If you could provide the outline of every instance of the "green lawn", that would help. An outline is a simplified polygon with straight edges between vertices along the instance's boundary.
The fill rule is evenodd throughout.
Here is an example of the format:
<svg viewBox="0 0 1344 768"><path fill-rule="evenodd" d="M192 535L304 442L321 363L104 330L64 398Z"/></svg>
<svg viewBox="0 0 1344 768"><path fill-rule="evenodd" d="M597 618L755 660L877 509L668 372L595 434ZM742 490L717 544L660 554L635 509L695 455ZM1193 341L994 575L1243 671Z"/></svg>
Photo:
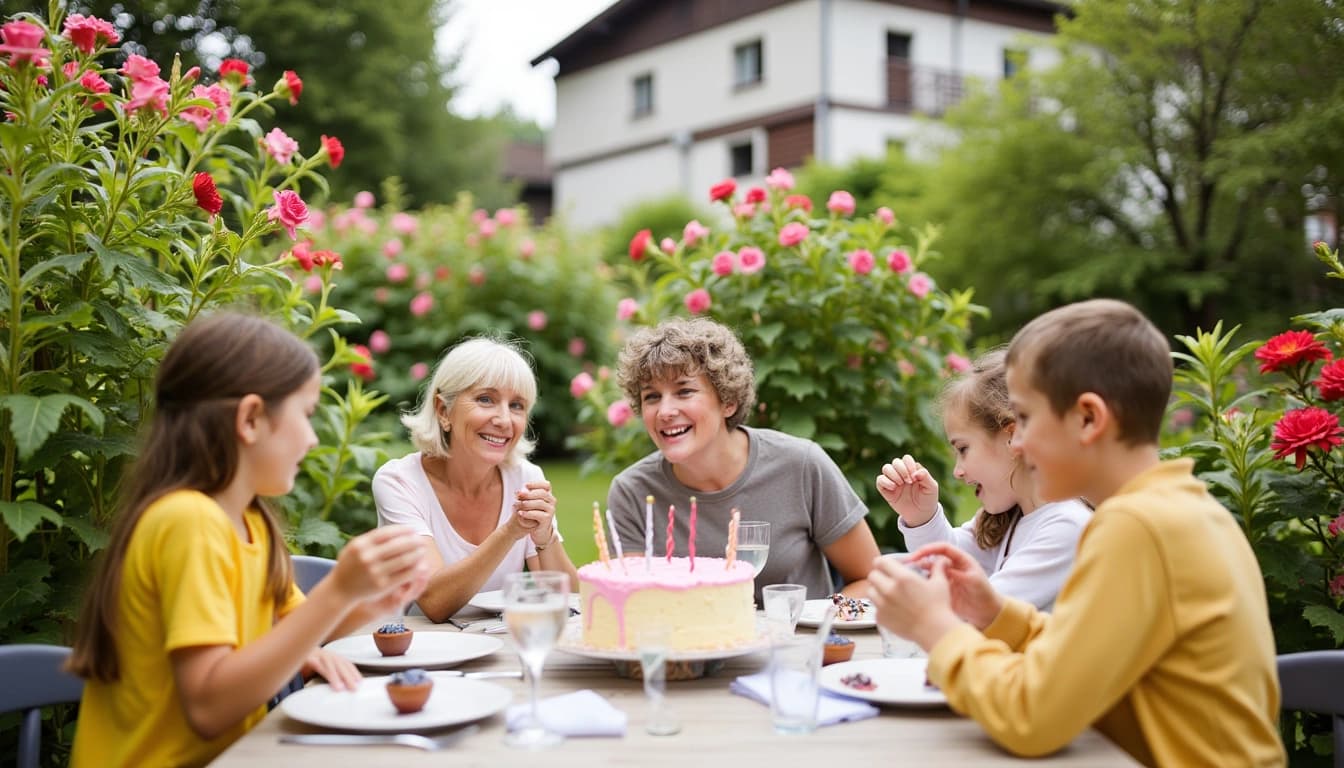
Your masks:
<svg viewBox="0 0 1344 768"><path fill-rule="evenodd" d="M561 532L566 537L565 547L572 561L578 566L597 560L597 549L594 541L592 521L592 504L595 500L601 504L605 513L607 493L611 478L605 475L591 474L580 478L579 470L580 462L571 460L544 460L539 463L552 487L558 501L557 514Z"/></svg>

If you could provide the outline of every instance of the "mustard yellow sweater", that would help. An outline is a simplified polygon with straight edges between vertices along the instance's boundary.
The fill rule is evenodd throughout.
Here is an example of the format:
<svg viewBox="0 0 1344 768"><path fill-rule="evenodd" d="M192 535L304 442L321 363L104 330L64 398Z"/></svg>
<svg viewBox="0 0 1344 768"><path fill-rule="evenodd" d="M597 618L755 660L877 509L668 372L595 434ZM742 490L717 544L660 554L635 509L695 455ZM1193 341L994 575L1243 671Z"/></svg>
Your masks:
<svg viewBox="0 0 1344 768"><path fill-rule="evenodd" d="M1013 753L1036 757L1059 749L1092 725L1142 763L1157 766L1283 766L1287 760L1276 730L1279 701L1275 654L1261 572L1252 551L1230 513L1213 499L1193 473L1191 460L1159 463L1136 477L1098 507L1080 539L1075 567L1063 586L1051 615L1012 599L982 634L966 624L947 634L930 652L929 677L947 694L951 707L977 720L995 741Z"/></svg>

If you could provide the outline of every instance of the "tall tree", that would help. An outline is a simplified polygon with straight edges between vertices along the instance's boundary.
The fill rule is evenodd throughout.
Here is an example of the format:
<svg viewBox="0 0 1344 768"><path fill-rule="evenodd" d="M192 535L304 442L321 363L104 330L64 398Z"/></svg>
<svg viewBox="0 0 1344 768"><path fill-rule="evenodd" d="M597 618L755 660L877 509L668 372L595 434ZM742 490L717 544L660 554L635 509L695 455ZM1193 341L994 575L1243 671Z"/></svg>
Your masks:
<svg viewBox="0 0 1344 768"><path fill-rule="evenodd" d="M1310 209L1332 206L1338 217L1344 158L1344 33L1338 0L1080 0L1059 27L1060 65L1045 72L1024 72L1000 85L997 93L970 99L949 118L962 137L941 155L922 215L948 224L941 245L948 257L940 270L979 287L977 298L995 309L995 330L1007 332L1033 314L1059 302L1099 294L1135 300L1172 332L1208 328L1221 316L1262 326L1281 324L1324 281L1305 244L1304 220Z"/></svg>

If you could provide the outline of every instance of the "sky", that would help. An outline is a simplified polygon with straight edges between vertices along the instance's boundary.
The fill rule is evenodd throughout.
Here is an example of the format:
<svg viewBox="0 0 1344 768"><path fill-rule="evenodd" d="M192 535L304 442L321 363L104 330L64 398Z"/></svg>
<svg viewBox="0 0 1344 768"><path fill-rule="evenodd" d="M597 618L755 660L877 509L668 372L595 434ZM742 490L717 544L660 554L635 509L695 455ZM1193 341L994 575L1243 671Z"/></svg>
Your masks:
<svg viewBox="0 0 1344 768"><path fill-rule="evenodd" d="M457 90L452 105L455 112L468 116L494 113L507 103L519 116L534 120L547 129L553 125L555 109L554 62L533 69L528 62L612 4L616 0L452 0L453 16L439 33L438 42L444 52L459 52L462 58L455 71Z"/></svg>

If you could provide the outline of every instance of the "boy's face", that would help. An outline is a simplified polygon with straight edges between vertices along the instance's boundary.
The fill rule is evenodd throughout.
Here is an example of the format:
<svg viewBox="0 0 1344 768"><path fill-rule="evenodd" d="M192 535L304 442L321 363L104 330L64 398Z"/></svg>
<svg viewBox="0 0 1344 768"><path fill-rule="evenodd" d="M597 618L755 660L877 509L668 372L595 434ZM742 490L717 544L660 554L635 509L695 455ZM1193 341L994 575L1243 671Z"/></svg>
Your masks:
<svg viewBox="0 0 1344 768"><path fill-rule="evenodd" d="M1055 413L1045 395L1030 384L1029 373L1016 365L1007 368L1006 377L1010 402L1017 418L1011 446L1021 454L1035 484L1035 495L1043 502L1059 501L1084 495L1084 471L1079 459L1081 447L1079 443L1072 409L1061 416Z"/></svg>

